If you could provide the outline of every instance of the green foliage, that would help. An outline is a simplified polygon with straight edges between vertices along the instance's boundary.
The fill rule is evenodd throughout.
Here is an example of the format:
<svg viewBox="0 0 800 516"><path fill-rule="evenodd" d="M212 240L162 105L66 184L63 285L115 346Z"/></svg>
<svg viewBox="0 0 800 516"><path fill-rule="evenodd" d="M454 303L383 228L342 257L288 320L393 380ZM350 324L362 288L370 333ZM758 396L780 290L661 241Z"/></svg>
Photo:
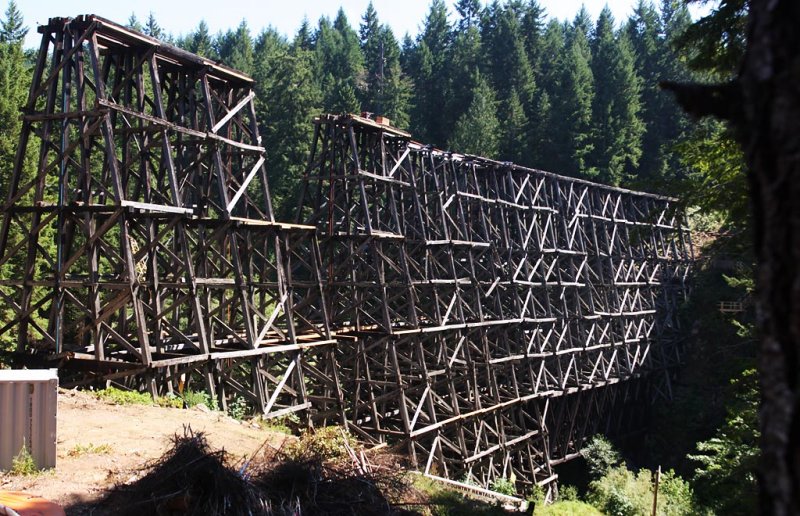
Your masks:
<svg viewBox="0 0 800 516"><path fill-rule="evenodd" d="M535 483L532 487L530 492L527 497L527 501L533 506L544 505L547 493L545 489L541 486Z"/></svg>
<svg viewBox="0 0 800 516"><path fill-rule="evenodd" d="M622 463L622 459L619 453L610 442L603 435L595 435L580 452L587 464L590 476L595 479L599 478L604 475L613 468L618 466Z"/></svg>
<svg viewBox="0 0 800 516"><path fill-rule="evenodd" d="M654 493L653 488L653 475L651 471L642 468L637 474L623 465L608 470L604 476L591 482L588 499L593 506L606 514L625 516L638 516L651 514ZM688 483L676 475L671 471L662 473L659 488L657 514L667 516L696 515L692 491Z"/></svg>
<svg viewBox="0 0 800 516"><path fill-rule="evenodd" d="M107 444L95 445L92 443L86 444L88 445L77 444L67 452L67 455L71 457L78 457L89 454L98 455L113 454L113 450L111 446Z"/></svg>
<svg viewBox="0 0 800 516"><path fill-rule="evenodd" d="M750 369L731 382L736 394L733 403L729 405L727 419L712 438L698 443L697 447L698 453L689 457L699 463L693 481L699 502L715 513L736 515L756 514L758 505L756 470L759 457L758 403L759 397L756 370Z"/></svg>
<svg viewBox="0 0 800 516"><path fill-rule="evenodd" d="M593 127L593 148L590 158L591 166L599 171L599 179L604 182L617 185L633 176L641 155L641 139L645 127L639 115L641 108L641 79L636 73L633 52L628 37L624 32L614 33L614 21L607 6L600 14L594 34L591 64L595 90L592 107Z"/></svg>
<svg viewBox="0 0 800 516"><path fill-rule="evenodd" d="M301 461L308 458L313 458L332 463L343 460L349 460L349 455L347 451L349 436L341 427L335 426L306 430L298 440L288 443L282 450L289 460Z"/></svg>
<svg viewBox="0 0 800 516"><path fill-rule="evenodd" d="M690 171L683 196L688 204L699 206L703 212L719 214L723 221L723 226L734 229L745 229L749 219L749 205L747 180L742 152L729 130L722 123L708 120L697 126L693 132L675 146L681 162Z"/></svg>
<svg viewBox="0 0 800 516"><path fill-rule="evenodd" d="M578 491L577 487L572 485L560 485L558 491L558 497L559 501L574 501L579 500Z"/></svg>
<svg viewBox="0 0 800 516"><path fill-rule="evenodd" d="M181 395L185 408L192 408L201 404L212 410L219 410L217 399L213 398L205 391L194 391L187 388Z"/></svg>
<svg viewBox="0 0 800 516"><path fill-rule="evenodd" d="M135 391L123 390L113 387L109 387L105 389L96 391L95 396L104 401L118 405L153 405L153 398L148 394Z"/></svg>
<svg viewBox="0 0 800 516"><path fill-rule="evenodd" d="M235 30L229 30L218 38L216 42L216 52L222 62L231 67L249 74L253 74L254 60L254 53L253 42L246 21L244 19Z"/></svg>
<svg viewBox="0 0 800 516"><path fill-rule="evenodd" d="M5 17L0 23L0 43L8 43L16 45L21 45L28 31L24 24L23 18L16 4L15 0L9 0L8 6L5 12Z"/></svg>
<svg viewBox="0 0 800 516"><path fill-rule="evenodd" d="M495 492L511 496L514 496L516 493L516 487L513 478L499 477L493 480L490 486L490 489Z"/></svg>
<svg viewBox="0 0 800 516"><path fill-rule="evenodd" d="M37 465L33 457L27 444L23 443L22 447L16 456L12 460L12 465L9 471L11 475L20 476L28 476L37 474L40 470Z"/></svg>
<svg viewBox="0 0 800 516"><path fill-rule="evenodd" d="M496 105L495 94L490 85L480 74L476 74L472 99L468 109L457 122L448 146L455 151L489 157L495 157L498 151L499 140L498 136L500 124L496 114Z"/></svg>
<svg viewBox="0 0 800 516"><path fill-rule="evenodd" d="M744 0L720 0L710 13L688 27L685 32L676 39L677 45L689 56L687 63L693 69L711 74L714 79L723 80L731 78L737 69L744 55L746 38L748 1Z"/></svg>
<svg viewBox="0 0 800 516"><path fill-rule="evenodd" d="M594 94L594 79L590 65L591 57L589 45L584 33L579 27L568 33L568 42L563 58L560 62L558 94L553 96L553 114L550 130L554 133L553 150L556 160L554 164L555 170L563 174L592 178L597 175L597 170L590 168L588 159L593 149L592 134L592 106Z"/></svg>
<svg viewBox="0 0 800 516"><path fill-rule="evenodd" d="M566 500L557 502L548 505L540 504L534 508L533 516L602 516L603 514L590 504L576 500Z"/></svg>
<svg viewBox="0 0 800 516"><path fill-rule="evenodd" d="M425 516L503 516L509 514L501 506L466 498L458 492L445 488L440 484L421 475L413 475L413 486L427 496L427 503L419 508L410 507Z"/></svg>
<svg viewBox="0 0 800 516"><path fill-rule="evenodd" d="M228 412L231 417L237 420L243 420L247 414L248 410L247 400L244 397L238 396L228 405Z"/></svg>

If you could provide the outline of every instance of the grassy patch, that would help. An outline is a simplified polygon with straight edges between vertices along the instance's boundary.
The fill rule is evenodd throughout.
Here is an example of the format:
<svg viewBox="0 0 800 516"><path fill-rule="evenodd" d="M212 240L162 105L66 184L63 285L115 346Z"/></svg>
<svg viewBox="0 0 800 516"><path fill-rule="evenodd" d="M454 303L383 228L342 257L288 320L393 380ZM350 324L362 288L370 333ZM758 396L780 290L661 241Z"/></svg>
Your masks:
<svg viewBox="0 0 800 516"><path fill-rule="evenodd" d="M499 505L479 501L467 498L458 492L444 488L438 483L421 475L413 475L413 486L427 497L427 504L411 507L424 516L505 516L509 513Z"/></svg>
<svg viewBox="0 0 800 516"><path fill-rule="evenodd" d="M104 401L119 405L153 405L154 403L152 398L149 394L118 389L114 387L108 387L108 388L101 390L95 392L95 396Z"/></svg>
<svg viewBox="0 0 800 516"><path fill-rule="evenodd" d="M37 466L35 461L27 445L24 443L20 451L12 460L12 466L9 474L19 476L28 476L37 474L41 471Z"/></svg>
<svg viewBox="0 0 800 516"><path fill-rule="evenodd" d="M204 391L199 391L185 390L181 396L185 407L188 408L192 408L198 405L203 405L212 410L218 410L217 400Z"/></svg>
<svg viewBox="0 0 800 516"><path fill-rule="evenodd" d="M90 454L111 454L113 450L110 445L106 444L96 445L90 443L87 445L77 444L67 452L67 455L71 457L77 457Z"/></svg>
<svg viewBox="0 0 800 516"><path fill-rule="evenodd" d="M538 504L533 513L534 516L602 516L602 513L592 506L584 502L574 500L562 501L550 505Z"/></svg>

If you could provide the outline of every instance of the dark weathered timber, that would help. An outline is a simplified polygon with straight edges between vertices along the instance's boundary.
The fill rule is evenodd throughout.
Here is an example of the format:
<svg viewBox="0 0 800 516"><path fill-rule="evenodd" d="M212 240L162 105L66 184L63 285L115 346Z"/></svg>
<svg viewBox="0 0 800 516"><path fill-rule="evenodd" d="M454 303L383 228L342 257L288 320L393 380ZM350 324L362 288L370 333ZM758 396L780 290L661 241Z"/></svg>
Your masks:
<svg viewBox="0 0 800 516"><path fill-rule="evenodd" d="M341 395L333 366L333 341L321 301L319 259L313 228L274 222L253 104L252 80L240 73L94 16L53 19L39 30L43 36L25 115L13 180L3 209L0 258L6 272L0 295L9 315L0 332L15 336L22 357L35 351L58 361L65 384L115 383L148 390L155 395L189 388L207 390L224 406L238 396L269 416L298 412L307 417L314 396L313 409L341 422ZM39 141L37 168L32 178L26 175L22 160ZM310 391L305 382L310 373L318 380Z"/></svg>
<svg viewBox="0 0 800 516"><path fill-rule="evenodd" d="M412 460L422 469L453 478L468 477L485 485L494 477L515 475L520 482L549 485L555 477L551 467L576 455L589 435L621 425L624 406L670 396L670 381L681 356L674 335L677 303L685 293L692 246L676 199L604 186L487 159L444 152L412 141L409 135L354 115L318 117L314 145L297 220L319 228L325 301L336 337L350 336L350 344L337 348L350 428L366 439L406 441Z"/></svg>

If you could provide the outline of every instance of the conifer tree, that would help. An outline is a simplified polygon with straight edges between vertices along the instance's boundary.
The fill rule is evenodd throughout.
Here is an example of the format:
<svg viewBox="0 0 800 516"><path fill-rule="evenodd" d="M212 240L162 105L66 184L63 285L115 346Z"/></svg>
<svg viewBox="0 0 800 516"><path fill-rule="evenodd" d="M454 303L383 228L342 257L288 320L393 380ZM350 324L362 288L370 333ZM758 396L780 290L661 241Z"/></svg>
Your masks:
<svg viewBox="0 0 800 516"><path fill-rule="evenodd" d="M271 29L261 33L256 40L254 54L254 78L256 82L257 113L263 145L268 149L266 166L269 178L270 191L276 216L282 220L292 220L301 179L310 149L312 128L308 121L319 111L321 97L313 70L313 51L302 48L304 35L298 33L291 45L281 36Z"/></svg>
<svg viewBox="0 0 800 516"><path fill-rule="evenodd" d="M304 17L292 43L293 46L298 47L303 50L311 50L313 47L313 36L308 19Z"/></svg>
<svg viewBox="0 0 800 516"><path fill-rule="evenodd" d="M639 117L640 109L640 79L635 72L633 55L625 32L615 37L613 18L610 9L607 7L602 10L597 23L592 44L593 58L591 63L594 81L594 91L592 115L593 119L593 150L590 160L590 168L598 169L598 177L601 181L617 185L633 174L641 153L641 137L644 127Z"/></svg>
<svg viewBox="0 0 800 516"><path fill-rule="evenodd" d="M582 4L580 9L573 20L571 28L573 29L570 34L576 34L577 28L581 31L585 38L593 39L593 23L590 15L584 4Z"/></svg>
<svg viewBox="0 0 800 516"><path fill-rule="evenodd" d="M672 47L675 38L682 33L689 21L686 8L671 0L666 0L662 6L665 14L660 14L650 2L640 0L625 27L633 51L637 73L642 79L641 101L645 127L642 139L642 155L637 176L637 183L643 186L660 183L671 178L676 171L681 169L672 146L685 130L688 123L686 118L675 102L673 96L657 87L659 82L665 80L686 80L686 71Z"/></svg>
<svg viewBox="0 0 800 516"><path fill-rule="evenodd" d="M323 109L335 112L347 112L360 113L361 105L357 92L364 89L364 64L357 33L350 27L344 12L341 8L333 24L326 18L321 18L315 38L315 52L317 64L317 75L322 78L320 83L323 96Z"/></svg>
<svg viewBox="0 0 800 516"><path fill-rule="evenodd" d="M448 143L448 147L455 152L478 155L491 158L497 156L500 141L499 134L500 125L497 117L495 93L486 79L485 79L476 71L475 86L469 107L455 125L452 135Z"/></svg>
<svg viewBox="0 0 800 516"><path fill-rule="evenodd" d="M215 52L213 47L213 43L210 35L208 26L204 20L200 20L197 28L193 33L189 34L185 40L184 45L188 51L205 57L214 59L218 57Z"/></svg>
<svg viewBox="0 0 800 516"><path fill-rule="evenodd" d="M411 82L402 71L400 64L400 48L390 28L379 24L377 14L371 1L362 19L360 29L361 47L364 55L366 76L362 105L364 110L389 117L395 126L404 127L409 123L409 100L411 93Z"/></svg>
<svg viewBox="0 0 800 516"><path fill-rule="evenodd" d="M590 47L582 30L578 27L571 30L567 38L569 43L565 50L564 57L559 63L560 69L559 89L552 99L554 113L550 126L554 140L552 145L554 157L557 161L555 172L589 178L596 177L597 171L589 166L588 158L592 150L592 106L594 94L594 81L590 65Z"/></svg>
<svg viewBox="0 0 800 516"><path fill-rule="evenodd" d="M549 56L541 61L539 73L541 86L536 97L533 111L535 114L529 118L530 130L529 151L531 164L537 167L552 171L561 170L566 158L562 159L560 155L564 153L561 149L564 143L559 136L558 126L563 126L563 120L555 120L554 104L558 105L562 92L561 87L565 55L566 51L564 28L557 20L551 20L548 24L542 39L541 48L542 56Z"/></svg>
<svg viewBox="0 0 800 516"><path fill-rule="evenodd" d="M502 7L495 2L488 11L484 19L482 34L482 42L484 46L484 55L489 68L493 87L497 91L502 102L509 102L511 90L515 89L524 106L529 107L532 101L535 90L532 68L525 49L525 44L519 20L512 4Z"/></svg>
<svg viewBox="0 0 800 516"><path fill-rule="evenodd" d="M523 165L531 165L528 148L529 142L529 131L528 120L523 106L515 89L512 88L509 98L503 105L501 120L501 140L499 144L499 159Z"/></svg>
<svg viewBox="0 0 800 516"><path fill-rule="evenodd" d="M448 82L446 102L444 111L441 115L447 127L452 128L456 122L464 113L470 104L475 86L476 71L478 71L483 63L480 32L476 26L472 25L460 31L455 31L453 38L450 54L445 71L446 78Z"/></svg>
<svg viewBox="0 0 800 516"><path fill-rule="evenodd" d="M126 26L131 29L141 32L143 31L143 27L136 16L135 13L131 13L127 21Z"/></svg>
<svg viewBox="0 0 800 516"><path fill-rule="evenodd" d="M31 78L29 69L25 62L25 56L22 47L22 40L16 42L6 41L0 42L0 194L0 198L5 199L12 172L21 129L21 123L19 115L20 107L24 105L27 99L27 93Z"/></svg>
<svg viewBox="0 0 800 516"><path fill-rule="evenodd" d="M152 11L148 14L148 18L143 28L143 32L147 35L157 39L161 39L163 35L163 30L158 24Z"/></svg>
<svg viewBox="0 0 800 516"><path fill-rule="evenodd" d="M9 0L7 8L5 12L5 17L0 24L0 42L4 43L21 44L27 34L28 30L24 25L23 17L18 8L15 0Z"/></svg>
<svg viewBox="0 0 800 516"><path fill-rule="evenodd" d="M434 145L441 145L447 141L448 128L442 115L447 99L447 81L443 74L447 64L450 46L450 29L447 17L447 10L443 0L433 0L416 45L409 59L408 69L415 84L413 101L414 107L412 111L411 124L412 131L417 137Z"/></svg>
<svg viewBox="0 0 800 516"><path fill-rule="evenodd" d="M248 74L252 74L254 61L253 52L253 41L246 20L243 19L236 30L228 30L225 34L218 36L216 44L218 54L221 61L233 68Z"/></svg>
<svg viewBox="0 0 800 516"><path fill-rule="evenodd" d="M541 83L541 61L545 58L552 58L552 56L546 56L543 52L542 46L546 28L545 19L545 11L540 5L537 0L528 0L522 11L521 31L524 37L526 52L530 61L535 83Z"/></svg>
<svg viewBox="0 0 800 516"><path fill-rule="evenodd" d="M456 23L456 27L459 32L462 32L471 27L477 27L480 20L481 5L479 0L458 0L456 3L455 8L460 17L459 21Z"/></svg>

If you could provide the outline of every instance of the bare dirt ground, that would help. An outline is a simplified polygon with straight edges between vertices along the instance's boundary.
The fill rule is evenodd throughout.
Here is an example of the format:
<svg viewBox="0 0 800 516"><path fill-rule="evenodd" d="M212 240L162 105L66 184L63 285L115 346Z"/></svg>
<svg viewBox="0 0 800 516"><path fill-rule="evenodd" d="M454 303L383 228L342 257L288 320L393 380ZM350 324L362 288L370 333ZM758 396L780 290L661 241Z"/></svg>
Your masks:
<svg viewBox="0 0 800 516"><path fill-rule="evenodd" d="M28 477L13 476L0 473L0 490L18 490L49 499L66 507L76 507L67 513L82 514L78 506L102 498L111 487L118 483L128 483L137 479L143 466L149 461L159 458L170 445L172 436L184 433L184 427L190 426L192 431L205 433L212 448L227 450L233 460L252 456L265 443L277 447L290 436L263 430L252 424L239 422L219 412L206 412L196 409L187 410L138 405L113 405L100 400L88 393L60 390L59 394L58 415L57 464L55 470Z"/></svg>

